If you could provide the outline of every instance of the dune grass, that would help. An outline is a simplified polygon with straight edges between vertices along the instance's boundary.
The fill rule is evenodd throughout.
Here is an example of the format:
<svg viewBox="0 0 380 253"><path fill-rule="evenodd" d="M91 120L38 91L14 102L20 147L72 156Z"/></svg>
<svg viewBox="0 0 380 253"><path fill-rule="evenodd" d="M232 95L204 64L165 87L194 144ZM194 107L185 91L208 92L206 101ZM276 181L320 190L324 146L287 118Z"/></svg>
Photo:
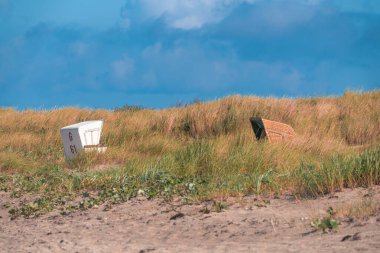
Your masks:
<svg viewBox="0 0 380 253"><path fill-rule="evenodd" d="M10 209L14 216L23 215L28 216L49 211L60 206L63 210L93 207L105 202L113 204L124 201L141 194L151 198L159 196L169 199L179 195L185 202L212 197L237 196L252 194L269 195L294 194L305 197L315 197L348 187L366 187L380 183L380 91L368 92L347 92L341 97L295 99L281 99L233 96L211 102L195 104L162 110L151 110L127 106L114 111L67 108L45 111L28 110L19 112L12 109L0 109L0 191L10 191L14 197L33 196L28 203ZM72 161L64 162L60 131L61 127L81 121L103 119L105 123L101 140L109 148L105 154L82 154ZM249 120L252 115L291 124L298 135L295 139L277 143L270 143L255 140ZM83 199L77 204L72 202L79 194Z"/></svg>

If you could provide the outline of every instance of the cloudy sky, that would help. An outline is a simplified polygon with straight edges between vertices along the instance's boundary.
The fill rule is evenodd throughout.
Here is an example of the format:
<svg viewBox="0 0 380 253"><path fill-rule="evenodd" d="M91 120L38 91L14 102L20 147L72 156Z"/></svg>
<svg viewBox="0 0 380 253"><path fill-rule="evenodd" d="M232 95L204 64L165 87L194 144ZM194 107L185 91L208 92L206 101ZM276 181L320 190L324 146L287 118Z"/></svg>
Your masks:
<svg viewBox="0 0 380 253"><path fill-rule="evenodd" d="M380 1L376 0L111 0L0 0L0 106L7 107L45 109L70 105L95 108L113 108L127 104L161 108L198 99L207 100L233 94L286 97L338 95L348 89L371 90L380 88Z"/></svg>

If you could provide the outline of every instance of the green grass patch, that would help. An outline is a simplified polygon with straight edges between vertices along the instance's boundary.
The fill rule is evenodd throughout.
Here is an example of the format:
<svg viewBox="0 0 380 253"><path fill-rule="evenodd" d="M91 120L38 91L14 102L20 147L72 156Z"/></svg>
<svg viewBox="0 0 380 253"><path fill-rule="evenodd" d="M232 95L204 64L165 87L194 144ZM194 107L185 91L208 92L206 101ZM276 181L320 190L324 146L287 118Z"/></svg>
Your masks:
<svg viewBox="0 0 380 253"><path fill-rule="evenodd" d="M278 168L266 168L261 166L261 162L236 158L236 151L230 152L231 155L221 159L216 159L215 150L211 144L197 143L165 157L142 164L138 162L129 165L123 168L110 169L98 172L66 169L62 166L56 165L51 165L31 170L27 173L4 176L0 176L0 190L9 191L14 198L20 198L26 194L39 195L38 199L17 207L13 207L10 211L13 217L21 216L30 217L48 212L55 208L60 208L64 210L85 209L100 205L104 203L115 204L124 202L139 195L151 199L159 197L169 201L175 196L182 198L185 203L212 197L222 194L232 195L236 194L243 195L255 194L260 195L277 194L284 190L291 191L295 194L305 197L315 197L333 192L348 187L367 187L379 183L380 167L379 159L380 155L380 149L376 148L357 155L345 156L336 156L327 161L320 164L316 164L301 162L299 167L286 170ZM71 199L79 195L82 200L74 205L63 199ZM225 209L221 204L214 209L219 210ZM215 168L222 168L218 172Z"/></svg>

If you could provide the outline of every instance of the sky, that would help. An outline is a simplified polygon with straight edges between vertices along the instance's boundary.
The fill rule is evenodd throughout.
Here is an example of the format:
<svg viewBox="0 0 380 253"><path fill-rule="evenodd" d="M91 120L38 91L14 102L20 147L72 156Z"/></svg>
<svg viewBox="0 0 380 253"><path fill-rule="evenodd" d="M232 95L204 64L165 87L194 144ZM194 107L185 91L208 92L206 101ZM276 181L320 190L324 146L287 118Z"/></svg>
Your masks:
<svg viewBox="0 0 380 253"><path fill-rule="evenodd" d="M0 107L13 107L17 109L45 109L69 106L112 109L126 105L137 105L152 108L163 108L198 100L206 101L236 94L262 96L289 97L330 96L341 95L347 90L371 90L380 89L380 0L111 0L0 0Z"/></svg>

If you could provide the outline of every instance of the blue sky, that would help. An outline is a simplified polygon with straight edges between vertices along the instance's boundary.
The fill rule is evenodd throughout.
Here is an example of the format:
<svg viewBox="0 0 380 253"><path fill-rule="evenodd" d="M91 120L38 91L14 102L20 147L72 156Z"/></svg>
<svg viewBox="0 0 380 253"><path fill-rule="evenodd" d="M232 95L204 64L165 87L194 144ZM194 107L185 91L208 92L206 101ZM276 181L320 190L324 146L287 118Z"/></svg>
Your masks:
<svg viewBox="0 0 380 253"><path fill-rule="evenodd" d="M287 97L338 95L348 89L371 90L380 88L380 1L376 0L141 0L64 0L0 0L0 106L7 107L45 109L70 105L95 108L113 108L127 104L158 108L162 108L198 99L209 100L232 94Z"/></svg>

